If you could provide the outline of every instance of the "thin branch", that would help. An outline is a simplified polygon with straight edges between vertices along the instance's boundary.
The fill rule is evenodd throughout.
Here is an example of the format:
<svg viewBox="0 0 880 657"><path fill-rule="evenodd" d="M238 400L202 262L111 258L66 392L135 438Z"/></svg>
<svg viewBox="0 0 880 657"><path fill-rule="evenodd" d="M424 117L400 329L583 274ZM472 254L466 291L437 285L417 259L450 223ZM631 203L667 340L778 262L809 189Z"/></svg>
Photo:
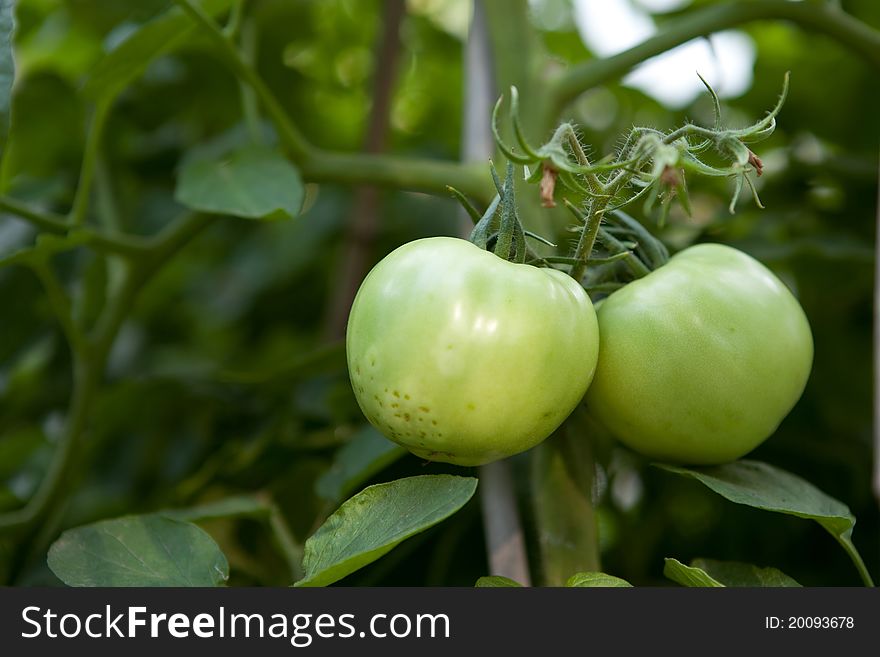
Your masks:
<svg viewBox="0 0 880 657"><path fill-rule="evenodd" d="M281 137L296 160L308 159L314 148L291 120L277 99L253 67L249 65L235 44L202 8L190 0L174 0L196 23L224 56L236 76L252 87L263 104L266 111L279 130Z"/></svg>
<svg viewBox="0 0 880 657"><path fill-rule="evenodd" d="M860 554L851 541L840 541L840 543L854 564L864 585L867 587L873 588L875 585L869 571Z"/></svg>
<svg viewBox="0 0 880 657"><path fill-rule="evenodd" d="M239 33L242 26L245 9L245 0L234 0L229 12L229 16L226 24L223 30L224 34L233 40Z"/></svg>
<svg viewBox="0 0 880 657"><path fill-rule="evenodd" d="M97 337L87 348L77 341L71 343L73 358L73 387L64 434L54 452L48 469L35 493L22 508L0 514L0 534L11 532L27 532L33 529L56 508L68 488L66 484L75 471L91 410L100 385L105 363L117 331L135 296L140 283L130 267L118 292L103 311L99 324L108 330L98 331Z"/></svg>
<svg viewBox="0 0 880 657"><path fill-rule="evenodd" d="M467 195L484 202L491 200L495 192L487 173L485 164L471 164L383 155L371 155L356 153L323 152L321 155L299 164L305 179L315 182L330 182L350 184L372 183L378 185L427 192L445 196L447 185L455 187Z"/></svg>
<svg viewBox="0 0 880 657"><path fill-rule="evenodd" d="M99 152L96 164L95 175L96 199L96 211L99 223L109 234L118 233L123 230L123 224L108 164L104 155Z"/></svg>
<svg viewBox="0 0 880 657"><path fill-rule="evenodd" d="M33 210L18 200L5 196L0 196L0 210L19 218L46 232L60 235L64 235L74 229L66 221L64 217L48 212ZM111 235L95 229L86 227L77 229L79 235L86 235L86 242L103 252L127 256L140 256L148 249L148 241L143 238L131 235Z"/></svg>
<svg viewBox="0 0 880 657"><path fill-rule="evenodd" d="M94 110L89 130L82 164L80 177L70 215L69 222L75 226L81 226L85 223L99 151L101 139L110 107L110 102L105 100L98 103Z"/></svg>
<svg viewBox="0 0 880 657"><path fill-rule="evenodd" d="M75 470L75 465L80 454L89 416L100 385L106 359L120 325L132 302L141 283L130 265L125 271L124 278L119 290L102 313L96 336L87 346L78 341L71 341L73 357L73 389L63 436L54 452L48 469L35 493L22 508L0 514L0 534L11 532L28 533L55 509L67 489L67 482Z"/></svg>
<svg viewBox="0 0 880 657"><path fill-rule="evenodd" d="M138 257L144 255L148 248L149 241L147 239L133 235L111 235L101 231L88 228L77 229L80 234L85 234L87 243L92 246L97 250L107 253L114 253L118 255L129 257Z"/></svg>
<svg viewBox="0 0 880 657"><path fill-rule="evenodd" d="M815 2L790 2L786 0L752 0L743 2L732 2L696 10L665 26L657 35L634 47L609 58L592 60L570 67L555 80L552 87L553 105L557 111L581 93L603 83L620 77L637 65L690 40L752 21L772 19L789 20L806 29L824 34L836 40L863 58L871 66L880 69L880 32L827 3Z"/></svg>
<svg viewBox="0 0 880 657"><path fill-rule="evenodd" d="M149 241L149 258L145 268L145 275L150 275L160 267L198 234L210 224L214 218L209 215L194 213L185 213L172 222Z"/></svg>
<svg viewBox="0 0 880 657"><path fill-rule="evenodd" d="M28 532L55 509L67 490L66 483L75 471L90 412L98 392L106 361L120 327L135 301L139 292L161 266L210 223L210 217L190 214L183 216L150 241L149 258L129 263L119 289L103 310L87 347L74 348L74 367L73 388L64 435L54 453L48 470L35 493L23 508L0 514L0 534L15 532Z"/></svg>
<svg viewBox="0 0 880 657"><path fill-rule="evenodd" d="M74 378L73 393L69 407L65 431L54 453L48 469L36 491L24 507L0 514L0 534L25 531L35 525L57 502L64 490L64 483L70 474L86 424L86 420L97 388L94 369L74 354Z"/></svg>
<svg viewBox="0 0 880 657"><path fill-rule="evenodd" d="M268 523L277 547L282 554L288 566L291 582L301 579L304 574L302 568L303 547L295 538L279 508L272 501L269 513Z"/></svg>
<svg viewBox="0 0 880 657"><path fill-rule="evenodd" d="M0 196L0 211L13 215L30 223L36 227L55 234L64 234L71 228L66 224L64 216L49 212L36 210L27 206L22 202L7 196Z"/></svg>
<svg viewBox="0 0 880 657"><path fill-rule="evenodd" d="M59 281L48 260L43 257L32 261L30 266L42 283L51 307L60 324L72 351L84 359L88 356L87 346L83 335L74 319L71 303L70 299Z"/></svg>
<svg viewBox="0 0 880 657"><path fill-rule="evenodd" d="M262 144L264 140L261 128L257 97L252 87L240 80L239 82L241 101L245 125L251 141L257 144ZM253 19L248 18L241 27L240 34L242 55L249 66L254 67L257 60L258 46L258 29ZM239 2L236 6L241 7L243 3Z"/></svg>

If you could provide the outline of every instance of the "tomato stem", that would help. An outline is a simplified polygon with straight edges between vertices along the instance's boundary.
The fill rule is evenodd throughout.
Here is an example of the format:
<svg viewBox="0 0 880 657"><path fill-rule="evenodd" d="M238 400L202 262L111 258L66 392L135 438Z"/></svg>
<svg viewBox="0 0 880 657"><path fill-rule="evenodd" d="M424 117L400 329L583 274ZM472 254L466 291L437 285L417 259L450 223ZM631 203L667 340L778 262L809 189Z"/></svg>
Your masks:
<svg viewBox="0 0 880 657"><path fill-rule="evenodd" d="M592 253L604 212L604 204L598 204L594 207L592 202L588 202L586 212L580 213L566 198L565 203L568 208L583 221L584 228L581 232L573 257L575 261L570 270L569 274L579 282L583 279L588 262Z"/></svg>
<svg viewBox="0 0 880 657"><path fill-rule="evenodd" d="M513 185L513 162L508 159L506 175L500 194L501 198L501 222L494 250L495 254L506 260L511 260L511 248L514 244L516 219L515 210L515 199Z"/></svg>

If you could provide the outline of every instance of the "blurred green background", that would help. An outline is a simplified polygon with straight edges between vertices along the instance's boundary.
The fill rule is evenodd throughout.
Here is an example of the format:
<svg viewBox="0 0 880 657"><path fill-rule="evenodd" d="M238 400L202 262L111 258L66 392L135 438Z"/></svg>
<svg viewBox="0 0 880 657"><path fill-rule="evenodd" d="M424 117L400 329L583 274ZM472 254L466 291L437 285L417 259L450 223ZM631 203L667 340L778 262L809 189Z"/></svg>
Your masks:
<svg viewBox="0 0 880 657"><path fill-rule="evenodd" d="M326 336L344 265L346 234L357 191L324 183L308 187L307 212L297 219L258 223L220 217L162 271L141 297L112 351L105 385L90 423L86 459L74 492L44 538L23 556L11 542L0 543L0 574L9 584L58 584L45 564L45 544L64 528L113 516L179 506L261 490L276 500L296 537L303 541L334 504L316 493L316 481L331 466L335 453L365 425L347 381L342 345ZM804 397L777 433L752 455L802 476L849 506L858 519L853 538L875 579L880 575L880 524L872 488L872 303L880 106L878 74L839 44L776 20L743 26L756 51L752 85L741 95L723 100L726 120L740 126L762 116L775 102L785 70L792 73L791 91L773 138L755 147L768 169L759 182L764 211L743 200L733 216L726 211L730 188L725 181L692 180L694 218L675 214L661 235L675 250L698 240L726 241L760 258L796 290L814 330L816 358ZM620 448L604 451L596 486L603 569L638 585L663 584L663 558L713 557L778 567L805 585L858 585L857 572L834 540L816 523L732 505L694 483L654 469ZM16 66L11 140L0 177L3 193L63 213L73 201L90 107L78 90L102 53L170 4L165 0L22 0L17 3ZM237 84L196 32L179 50L152 63L115 104L101 148L95 203L114 206L125 231L150 235L183 211L173 197L176 168L191 148L242 128ZM247 11L259 30L257 67L313 144L346 151L362 150L366 137L383 3L376 0L254 0ZM38 282L25 268L0 268L0 510L18 507L31 495L45 470L63 422L70 390L71 356ZM463 50L471 4L463 0L410 0L400 30L401 46L388 121L388 152L460 160L464 85ZM343 581L344 585L466 585L488 572L477 499L460 513ZM635 89L615 83L596 89L564 110L597 154L606 154L634 123L668 129L687 119L711 122L711 103L703 96L676 110ZM365 252L372 263L406 240L459 231L460 214L451 199L385 189L378 197L378 231ZM222 520L204 525L230 558L231 584L289 584L262 525L246 520ZM589 58L565 0L532 1L533 25L557 67ZM83 279L111 276L112 265L83 248L57 260L80 313L94 312L80 287ZM466 471L405 456L372 477L375 482L413 474ZM0 216L0 255L33 241L34 229L10 216ZM847 12L880 28L880 2L842 2Z"/></svg>

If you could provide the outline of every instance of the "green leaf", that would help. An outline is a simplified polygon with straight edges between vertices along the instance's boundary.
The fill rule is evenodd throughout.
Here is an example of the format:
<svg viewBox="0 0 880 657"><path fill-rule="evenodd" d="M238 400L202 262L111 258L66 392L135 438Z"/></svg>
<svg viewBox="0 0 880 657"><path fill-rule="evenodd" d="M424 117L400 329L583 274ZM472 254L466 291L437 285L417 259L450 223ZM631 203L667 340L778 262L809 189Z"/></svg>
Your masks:
<svg viewBox="0 0 880 657"><path fill-rule="evenodd" d="M9 132L10 122L12 89L15 71L15 66L13 56L13 36L15 29L14 4L12 0L0 0L0 160L5 151L5 147Z"/></svg>
<svg viewBox="0 0 880 657"><path fill-rule="evenodd" d="M198 522L220 518L243 517L250 517L268 515L271 510L270 505L255 496L243 496L230 497L187 508L163 510L159 513L165 517L180 521L191 522Z"/></svg>
<svg viewBox="0 0 880 657"><path fill-rule="evenodd" d="M475 588L497 588L522 587L522 585L518 582L509 578L501 576L485 576L479 578L475 584Z"/></svg>
<svg viewBox="0 0 880 657"><path fill-rule="evenodd" d="M198 26L178 7L174 7L148 22L135 31L98 62L87 79L83 90L85 95L95 101L106 100L114 97L142 73L153 60L174 50L187 41ZM207 14L215 16L228 9L234 0L201 0L200 5Z"/></svg>
<svg viewBox="0 0 880 657"><path fill-rule="evenodd" d="M600 572L582 572L572 575L566 582L566 587L633 587L630 583L623 579Z"/></svg>
<svg viewBox="0 0 880 657"><path fill-rule="evenodd" d="M715 580L728 587L800 587L801 585L795 580L777 569L770 567L762 568L752 564L730 561L722 561L701 558L692 560L691 566L702 570Z"/></svg>
<svg viewBox="0 0 880 657"><path fill-rule="evenodd" d="M226 558L211 536L195 525L152 514L146 514L103 521L65 531L49 549L48 566L66 585L79 587L100 586L129 587L141 586L150 587L162 586L195 587L220 586L228 579L228 564Z"/></svg>
<svg viewBox="0 0 880 657"><path fill-rule="evenodd" d="M298 170L278 152L261 146L247 146L219 159L192 157L185 161L177 181L175 196L176 200L194 210L209 213L225 214L253 219L273 218L279 213L290 218L298 215L303 206L304 188Z"/></svg>
<svg viewBox="0 0 880 657"><path fill-rule="evenodd" d="M667 578L684 586L689 587L723 587L725 586L698 567L687 566L673 558L665 558L664 574Z"/></svg>
<svg viewBox="0 0 880 657"><path fill-rule="evenodd" d="M473 495L477 486L477 478L446 475L422 475L368 487L345 502L306 542L303 562L304 578L296 582L295 586L323 586L331 584L381 557L404 540L435 525L459 510Z"/></svg>
<svg viewBox="0 0 880 657"><path fill-rule="evenodd" d="M387 439L371 426L367 425L356 433L350 441L337 451L332 466L318 478L315 485L316 493L322 498L331 502L339 502L366 481L405 454L405 449Z"/></svg>
<svg viewBox="0 0 880 657"><path fill-rule="evenodd" d="M695 479L732 502L766 510L814 520L834 536L846 551L856 566L866 584L873 584L862 559L852 542L851 535L856 520L846 505L824 493L808 482L797 476L762 462L742 460L731 463L707 468L686 468L658 463L658 467L677 474Z"/></svg>

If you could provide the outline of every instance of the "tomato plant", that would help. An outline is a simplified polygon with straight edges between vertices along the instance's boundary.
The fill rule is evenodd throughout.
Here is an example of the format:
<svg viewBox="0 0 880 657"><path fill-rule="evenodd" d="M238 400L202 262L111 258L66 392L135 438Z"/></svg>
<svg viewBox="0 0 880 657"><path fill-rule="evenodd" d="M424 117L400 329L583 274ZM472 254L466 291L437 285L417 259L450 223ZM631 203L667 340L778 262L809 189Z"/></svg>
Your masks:
<svg viewBox="0 0 880 657"><path fill-rule="evenodd" d="M597 374L587 396L588 409L628 446L655 459L691 464L718 464L742 457L771 435L799 398L810 373L814 346L807 318L794 296L771 271L743 252L723 245L706 243L687 248L657 270L610 295L598 309L601 343Z"/></svg>
<svg viewBox="0 0 880 657"><path fill-rule="evenodd" d="M422 458L466 465L477 465L521 452L544 440L571 413L592 380L598 352L598 328L592 303L582 287L561 271L509 262L462 239L440 237L418 240L399 247L374 267L358 291L349 319L346 341L348 365L354 391L366 418L385 435Z"/></svg>
<svg viewBox="0 0 880 657"><path fill-rule="evenodd" d="M871 473L875 409L872 360L877 162L876 80L880 62L880 3L704 0L669 12L633 3L632 40L598 15L614 2L171 0L134 2L18 0L0 2L0 295L6 311L0 324L0 585L329 585L471 585L482 575L502 575L483 584L654 585L664 576L686 585L871 584L880 553ZM692 67L660 74L664 50L706 48L718 32L702 98ZM723 513L717 496L773 514ZM463 216L453 212L450 190L477 225L464 241ZM798 300L744 252L784 275ZM626 48L607 58L597 36ZM795 532L776 513L806 518Z"/></svg>

